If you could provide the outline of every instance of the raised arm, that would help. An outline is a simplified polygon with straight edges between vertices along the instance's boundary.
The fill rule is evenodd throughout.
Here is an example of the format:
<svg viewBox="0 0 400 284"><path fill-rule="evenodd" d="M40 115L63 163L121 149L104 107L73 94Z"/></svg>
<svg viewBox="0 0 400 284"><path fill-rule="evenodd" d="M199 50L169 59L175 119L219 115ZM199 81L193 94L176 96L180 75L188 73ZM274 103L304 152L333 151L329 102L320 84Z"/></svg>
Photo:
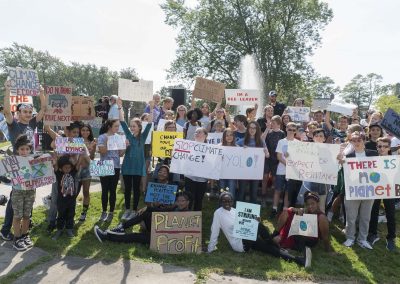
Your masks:
<svg viewBox="0 0 400 284"><path fill-rule="evenodd" d="M330 115L330 111L326 111L325 118L325 123L329 131L331 131L333 127L331 124L330 119L331 119Z"/></svg>
<svg viewBox="0 0 400 284"><path fill-rule="evenodd" d="M40 96L39 94L40 102L40 110L37 114L36 117L36 121L38 122L43 119L47 106L47 101L46 96L44 90L44 89L40 84Z"/></svg>
<svg viewBox="0 0 400 284"><path fill-rule="evenodd" d="M6 119L7 124L11 125L13 121L13 117L11 111L11 106L10 97L11 89L10 91L11 85L10 81L6 81L4 85L5 87L4 106L4 115Z"/></svg>

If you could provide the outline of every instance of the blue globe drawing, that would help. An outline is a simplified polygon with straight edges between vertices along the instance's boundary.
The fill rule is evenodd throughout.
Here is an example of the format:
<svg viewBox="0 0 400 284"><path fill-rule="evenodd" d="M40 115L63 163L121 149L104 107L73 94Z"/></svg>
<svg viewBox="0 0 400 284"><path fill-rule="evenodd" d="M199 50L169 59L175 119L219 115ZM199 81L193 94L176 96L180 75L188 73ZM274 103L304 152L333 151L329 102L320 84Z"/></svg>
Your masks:
<svg viewBox="0 0 400 284"><path fill-rule="evenodd" d="M306 231L307 229L307 223L304 221L300 221L300 228L302 231Z"/></svg>
<svg viewBox="0 0 400 284"><path fill-rule="evenodd" d="M374 172L370 174L370 180L375 183L379 182L380 178L380 174L376 172Z"/></svg>

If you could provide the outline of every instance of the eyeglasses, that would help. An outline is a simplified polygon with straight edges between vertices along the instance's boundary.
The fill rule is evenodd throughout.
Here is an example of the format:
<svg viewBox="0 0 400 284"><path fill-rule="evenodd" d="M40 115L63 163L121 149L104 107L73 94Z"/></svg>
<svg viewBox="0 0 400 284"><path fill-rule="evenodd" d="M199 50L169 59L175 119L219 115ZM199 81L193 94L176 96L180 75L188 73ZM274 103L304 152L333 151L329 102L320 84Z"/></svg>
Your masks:
<svg viewBox="0 0 400 284"><path fill-rule="evenodd" d="M254 130L258 129L255 127L249 127L249 129Z"/></svg>
<svg viewBox="0 0 400 284"><path fill-rule="evenodd" d="M203 134L205 133L202 131L195 131L194 135L195 133L195 135L198 134L196 135Z"/></svg>
<svg viewBox="0 0 400 284"><path fill-rule="evenodd" d="M296 129L287 129L288 132L296 132Z"/></svg>
<svg viewBox="0 0 400 284"><path fill-rule="evenodd" d="M385 148L389 148L389 146L387 145L378 145L377 147L378 149Z"/></svg>
<svg viewBox="0 0 400 284"><path fill-rule="evenodd" d="M177 111L186 111L184 109L180 109Z"/></svg>

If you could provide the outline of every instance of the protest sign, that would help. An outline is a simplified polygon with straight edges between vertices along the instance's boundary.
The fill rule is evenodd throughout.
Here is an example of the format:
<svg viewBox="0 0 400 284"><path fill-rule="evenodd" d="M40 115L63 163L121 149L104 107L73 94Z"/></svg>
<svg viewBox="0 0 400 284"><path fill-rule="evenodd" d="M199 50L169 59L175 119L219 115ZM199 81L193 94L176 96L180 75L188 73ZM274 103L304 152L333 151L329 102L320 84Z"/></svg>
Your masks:
<svg viewBox="0 0 400 284"><path fill-rule="evenodd" d="M300 235L302 236L318 238L318 221L317 217L319 217L315 214L303 214L302 216L298 215L295 214L293 217L288 236L295 235Z"/></svg>
<svg viewBox="0 0 400 284"><path fill-rule="evenodd" d="M125 135L115 134L114 135L108 136L107 137L107 150L125 150L126 148L126 139Z"/></svg>
<svg viewBox="0 0 400 284"><path fill-rule="evenodd" d="M111 160L101 160L103 161L97 160L92 160L90 163L90 168L89 166L91 176L111 176L115 174L114 165L113 161Z"/></svg>
<svg viewBox="0 0 400 284"><path fill-rule="evenodd" d="M150 143L151 145L152 138L152 134L154 130L154 125L152 122L151 128L145 142L145 144L149 145ZM142 122L142 129L141 133L143 133L147 126L148 122Z"/></svg>
<svg viewBox="0 0 400 284"><path fill-rule="evenodd" d="M101 117L96 117L93 119L89 120L85 120L81 121L85 124L87 124L93 129L91 130L95 133L98 133L101 128L103 124L102 119ZM97 136L99 135L95 135L93 136Z"/></svg>
<svg viewBox="0 0 400 284"><path fill-rule="evenodd" d="M10 95L10 100L11 112L16 112L17 110L17 105L21 103L33 105L33 101L32 96L24 96L20 95L14 96L15 95Z"/></svg>
<svg viewBox="0 0 400 284"><path fill-rule="evenodd" d="M264 168L265 154L263 148L253 148L251 147L243 148L224 146L222 146L223 159L222 164L221 170L220 179L229 179L262 180L264 172Z"/></svg>
<svg viewBox="0 0 400 284"><path fill-rule="evenodd" d="M152 143L152 156L154 157L158 157L162 158L171 157L172 151L174 144L175 139L179 138L183 140L183 133L181 132L173 132L155 131L153 132Z"/></svg>
<svg viewBox="0 0 400 284"><path fill-rule="evenodd" d="M318 110L326 110L328 106L331 101L329 98L323 98L321 99L313 99L312 105L311 107L311 111L314 112Z"/></svg>
<svg viewBox="0 0 400 284"><path fill-rule="evenodd" d="M144 102L148 102L152 100L153 94L153 81L139 80L139 82L132 82L132 80L118 78L118 96L123 100L129 101Z"/></svg>
<svg viewBox="0 0 400 284"><path fill-rule="evenodd" d="M22 190L32 190L42 186L54 183L56 181L55 177L54 170L52 163L52 158L49 154L45 154L35 159L31 157L13 156L7 157L0 161L0 175L9 177L11 179L11 183L18 188L18 185L20 185Z"/></svg>
<svg viewBox="0 0 400 284"><path fill-rule="evenodd" d="M257 204L248 203L244 202L239 202L239 200L236 204L236 213L233 234L234 237L244 239L256 241L257 237L258 227L259 221L257 220L260 216L260 210L261 206Z"/></svg>
<svg viewBox="0 0 400 284"><path fill-rule="evenodd" d="M291 118L294 122L308 122L310 119L310 108L308 107L287 107L286 111L287 113Z"/></svg>
<svg viewBox="0 0 400 284"><path fill-rule="evenodd" d="M56 145L56 151L57 153L66 154L77 154L82 153L86 151L86 147L84 143L84 139L79 137L77 138L60 137L56 137L55 143Z"/></svg>
<svg viewBox="0 0 400 284"><path fill-rule="evenodd" d="M222 163L222 147L220 146L181 139L175 139L171 160L170 172L176 173L211 179L219 180Z"/></svg>
<svg viewBox="0 0 400 284"><path fill-rule="evenodd" d="M389 108L385 114L385 115L381 123L381 126L389 132L391 133L398 138L400 138L400 115L395 112L394 110Z"/></svg>
<svg viewBox="0 0 400 284"><path fill-rule="evenodd" d="M21 68L17 67L15 68L11 67L7 67L8 75L8 79L10 82L10 90L11 94L17 96L17 95L26 96L38 96L40 91L40 86L38 74L36 70L26 69Z"/></svg>
<svg viewBox="0 0 400 284"><path fill-rule="evenodd" d="M222 143L222 137L223 133L222 132L220 133L208 133L207 137L206 140L207 138L207 143L210 144L216 145Z"/></svg>
<svg viewBox="0 0 400 284"><path fill-rule="evenodd" d="M299 143L295 141L288 141L288 153L289 155L286 159L286 178L296 180L335 185L337 184L338 164L337 156L340 150L340 145L334 144L315 143L305 142Z"/></svg>
<svg viewBox="0 0 400 284"><path fill-rule="evenodd" d="M195 87L193 91L193 96L196 98L205 99L205 100L214 102L219 103L221 102L224 96L225 84L219 82L206 79L197 76L196 80Z"/></svg>
<svg viewBox="0 0 400 284"><path fill-rule="evenodd" d="M71 100L72 92L72 88L59 86L46 86L45 91L47 95L47 105L44 117L44 122L46 125L59 126L66 126L70 125L71 121L71 108L72 98Z"/></svg>
<svg viewBox="0 0 400 284"><path fill-rule="evenodd" d="M96 117L95 116L94 103L95 105L94 97L90 96L72 96L71 99L71 109L72 121L87 120L91 120Z"/></svg>
<svg viewBox="0 0 400 284"><path fill-rule="evenodd" d="M8 141L10 140L9 134L8 127L6 120L7 119L2 119L4 120L0 121L0 132L2 133L4 138Z"/></svg>
<svg viewBox="0 0 400 284"><path fill-rule="evenodd" d="M334 98L330 103L327 108L328 111L335 112L342 114L346 116L352 116L354 109L358 108L357 107L356 105L349 103L347 103L343 100L338 98Z"/></svg>
<svg viewBox="0 0 400 284"><path fill-rule="evenodd" d="M157 125L157 131L165 131L165 123L168 121L164 119L159 119L159 121ZM176 124L176 128L177 132L183 132L183 127L178 124Z"/></svg>
<svg viewBox="0 0 400 284"><path fill-rule="evenodd" d="M191 253L201 253L201 248L202 244L201 240L202 232L202 212L191 211L191 212L175 212L153 212L152 215L151 236L150 249L160 253L172 254Z"/></svg>
<svg viewBox="0 0 400 284"><path fill-rule="evenodd" d="M346 200L382 199L395 198L400 198L400 182L399 178L400 174L400 156L375 156L373 157L368 157L346 158L343 165L345 181Z"/></svg>
<svg viewBox="0 0 400 284"><path fill-rule="evenodd" d="M249 105L260 104L260 97L261 91L257 90L243 89L226 89L225 92L226 103L230 105Z"/></svg>
<svg viewBox="0 0 400 284"><path fill-rule="evenodd" d="M177 185L164 184L158 183L149 182L147 188L145 200L145 202L153 202L170 205L175 203L175 199L177 190Z"/></svg>

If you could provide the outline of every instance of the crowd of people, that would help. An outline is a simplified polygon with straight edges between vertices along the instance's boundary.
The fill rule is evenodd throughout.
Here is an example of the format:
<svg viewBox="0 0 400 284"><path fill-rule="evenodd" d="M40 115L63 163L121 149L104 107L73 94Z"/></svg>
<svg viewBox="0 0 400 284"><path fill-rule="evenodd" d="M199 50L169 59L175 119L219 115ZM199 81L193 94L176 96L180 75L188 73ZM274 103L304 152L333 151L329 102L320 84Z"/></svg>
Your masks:
<svg viewBox="0 0 400 284"><path fill-rule="evenodd" d="M114 167L114 175L100 177L102 212L98 212L99 222L109 223L115 218L116 192L119 181L124 189L124 212L118 226L105 231L95 225L94 232L99 241L150 243L151 213L173 211L202 211L205 201L204 197L207 191L219 193L219 206L214 213L208 246L204 245L203 251L210 253L216 250L221 229L233 250L239 252L246 252L253 249L308 267L311 262L311 248L321 240L326 251L331 252L329 225L335 215L343 221L346 240L343 245L350 247L357 243L361 248L371 249L380 238L377 229L382 200L347 200L345 195L343 169L339 169L337 186L289 179L285 177L288 152L288 141L341 144L341 150L337 158L341 164L348 157L356 157L396 155L400 144L400 140L386 132L379 124L384 115L377 111L368 110L363 120L356 109L350 117L341 115L334 122L329 111L317 110L313 112L309 122L294 122L288 113L285 104L277 101L278 93L272 90L267 96L268 104L263 108L262 117L257 118L258 105L248 108L245 114L232 115L228 105L223 108L220 103L211 111L209 104L204 103L198 109L194 99L190 108L182 104L173 109L174 100L168 96L161 101L160 95L154 95L140 116L126 121L121 99L115 95L101 98L96 109L96 115L102 117L103 125L97 138L89 124L77 120L58 132L47 124L43 128L53 140L52 147L56 138L61 136L71 138L83 137L86 148L83 153L66 155L54 153L54 168L56 180L49 195L50 208L47 219L49 233L55 241L64 234L74 238L74 221L84 222L90 206L91 175L89 169L90 161L98 156L100 160L112 160ZM182 128L184 139L205 143L208 133L222 133L222 145L233 147L252 147L263 148L265 156L263 180L246 180L222 179L218 181L211 181L206 178L170 172L171 158L155 158L155 168L153 174L151 147L144 142L151 133L152 124L156 130L161 119L165 120L164 131L176 132ZM38 123L42 120L46 107L46 97L42 87L40 91L40 110L33 117L33 106L29 104L18 104L15 114L11 112L9 83L5 83L4 111L14 155L25 157L35 155L36 143L34 136ZM34 245L29 235L30 219L35 199L35 190L23 190L17 185L13 185L10 199L7 204L5 220L0 232L2 239L13 242L14 248L20 252ZM260 219L256 241L244 240L233 236L233 225L235 218L234 202L239 201L261 204L266 209L268 196L272 197L269 219L277 225L271 234ZM184 190L176 195L175 205L149 204L139 209L139 201L149 179L159 183L183 185ZM293 215L314 214L318 216L318 238L288 235ZM398 205L398 199L383 199L388 229L386 248L394 252L396 233L395 210ZM125 134L127 150L108 150L107 141L113 134ZM76 217L76 199L82 189L83 196L82 212ZM126 229L140 223L144 224L142 232L127 233ZM303 189L304 208L298 206L298 195ZM297 97L292 106L304 107L304 100ZM292 255L287 249L302 251L301 256ZM356 238L358 220L358 234Z"/></svg>

